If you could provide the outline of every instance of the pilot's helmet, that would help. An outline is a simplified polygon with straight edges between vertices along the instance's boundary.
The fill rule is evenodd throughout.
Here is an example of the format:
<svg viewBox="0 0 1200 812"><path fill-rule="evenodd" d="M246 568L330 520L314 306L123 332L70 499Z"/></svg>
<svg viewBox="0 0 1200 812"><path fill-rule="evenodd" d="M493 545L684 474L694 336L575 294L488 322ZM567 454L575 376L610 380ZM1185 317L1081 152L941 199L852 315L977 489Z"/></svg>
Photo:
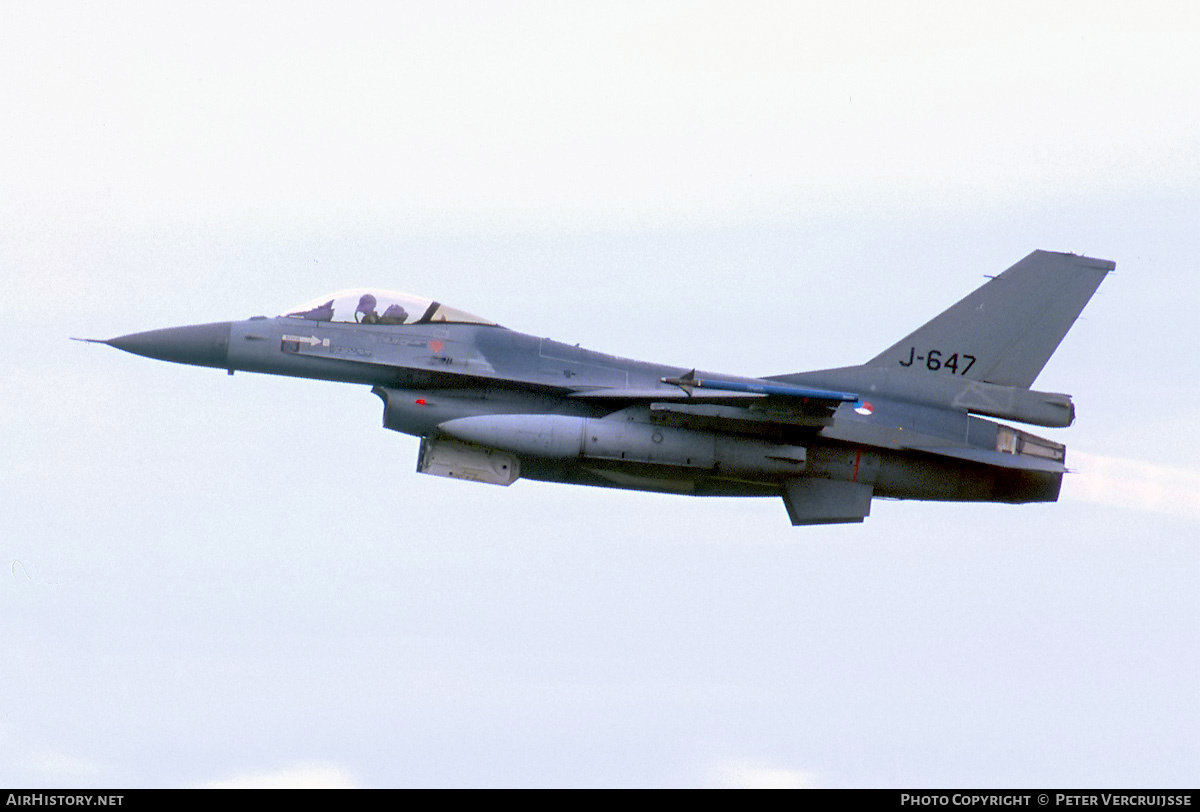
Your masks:
<svg viewBox="0 0 1200 812"><path fill-rule="evenodd" d="M381 317L381 322L392 324L403 324L407 319L409 315L407 311L399 304L390 304Z"/></svg>
<svg viewBox="0 0 1200 812"><path fill-rule="evenodd" d="M365 314L374 312L377 302L376 297L369 293L361 296L355 312Z"/></svg>

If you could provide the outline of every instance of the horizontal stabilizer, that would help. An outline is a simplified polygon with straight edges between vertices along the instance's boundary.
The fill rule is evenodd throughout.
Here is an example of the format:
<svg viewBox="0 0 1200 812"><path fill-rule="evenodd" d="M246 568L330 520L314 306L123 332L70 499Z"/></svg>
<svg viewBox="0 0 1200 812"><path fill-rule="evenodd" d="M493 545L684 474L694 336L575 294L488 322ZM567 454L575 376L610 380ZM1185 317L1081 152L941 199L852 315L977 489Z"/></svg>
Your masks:
<svg viewBox="0 0 1200 812"><path fill-rule="evenodd" d="M911 450L928 452L928 453L981 463L994 467L1017 470L1037 471L1049 473L1065 473L1067 469L1063 461L1043 457L961 446L959 447L943 445L931 447L923 447L919 445L904 446Z"/></svg>

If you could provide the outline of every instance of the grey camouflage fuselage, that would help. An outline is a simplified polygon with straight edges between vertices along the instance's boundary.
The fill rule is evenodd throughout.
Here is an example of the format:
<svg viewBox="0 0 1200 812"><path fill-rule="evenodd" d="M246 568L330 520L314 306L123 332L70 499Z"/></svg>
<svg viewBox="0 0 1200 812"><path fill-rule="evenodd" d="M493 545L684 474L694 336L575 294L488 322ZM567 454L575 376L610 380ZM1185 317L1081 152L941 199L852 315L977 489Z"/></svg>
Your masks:
<svg viewBox="0 0 1200 812"><path fill-rule="evenodd" d="M519 478L696 495L782 496L793 525L863 521L873 498L1008 502L1056 501L1065 469L1064 446L987 418L997 418L1048 427L1070 426L1075 410L1069 395L1031 391L1034 380L1114 263L1074 255L1036 251L864 365L759 378L733 376L625 359L513 331L435 302L385 291L350 291L326 297L283 316L139 332L102 342L132 353L186 364L368 385L384 401L384 427L423 438L417 466L421 472L507 486Z"/></svg>

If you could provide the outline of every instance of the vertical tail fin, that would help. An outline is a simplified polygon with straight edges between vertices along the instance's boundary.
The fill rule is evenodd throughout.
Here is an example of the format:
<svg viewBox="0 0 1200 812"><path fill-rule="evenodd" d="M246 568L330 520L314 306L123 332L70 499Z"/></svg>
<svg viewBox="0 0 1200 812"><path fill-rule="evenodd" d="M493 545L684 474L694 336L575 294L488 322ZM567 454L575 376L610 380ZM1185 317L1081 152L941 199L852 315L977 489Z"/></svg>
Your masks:
<svg viewBox="0 0 1200 812"><path fill-rule="evenodd" d="M1029 389L1105 276L1115 268L1115 263L1077 255L1040 251L1035 251L864 365L947 371L964 379Z"/></svg>

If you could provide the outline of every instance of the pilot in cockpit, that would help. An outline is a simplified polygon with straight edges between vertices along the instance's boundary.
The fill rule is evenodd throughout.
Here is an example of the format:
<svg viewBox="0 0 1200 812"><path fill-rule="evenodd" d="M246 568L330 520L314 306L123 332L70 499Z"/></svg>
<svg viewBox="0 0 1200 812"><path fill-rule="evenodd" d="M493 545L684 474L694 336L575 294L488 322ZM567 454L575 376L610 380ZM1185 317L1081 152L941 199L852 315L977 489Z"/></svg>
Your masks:
<svg viewBox="0 0 1200 812"><path fill-rule="evenodd" d="M384 324L397 325L405 323L409 315L407 311L399 304L391 304L379 318L378 324Z"/></svg>
<svg viewBox="0 0 1200 812"><path fill-rule="evenodd" d="M377 300L374 295L369 293L361 296L357 307L355 311L355 318L358 323L365 324L379 324L380 318L376 311Z"/></svg>
<svg viewBox="0 0 1200 812"><path fill-rule="evenodd" d="M366 325L376 324L383 325L395 325L404 324L410 315L401 305L394 303L388 306L382 316L377 313L378 300L373 294L367 293L360 297L355 313L355 322Z"/></svg>

